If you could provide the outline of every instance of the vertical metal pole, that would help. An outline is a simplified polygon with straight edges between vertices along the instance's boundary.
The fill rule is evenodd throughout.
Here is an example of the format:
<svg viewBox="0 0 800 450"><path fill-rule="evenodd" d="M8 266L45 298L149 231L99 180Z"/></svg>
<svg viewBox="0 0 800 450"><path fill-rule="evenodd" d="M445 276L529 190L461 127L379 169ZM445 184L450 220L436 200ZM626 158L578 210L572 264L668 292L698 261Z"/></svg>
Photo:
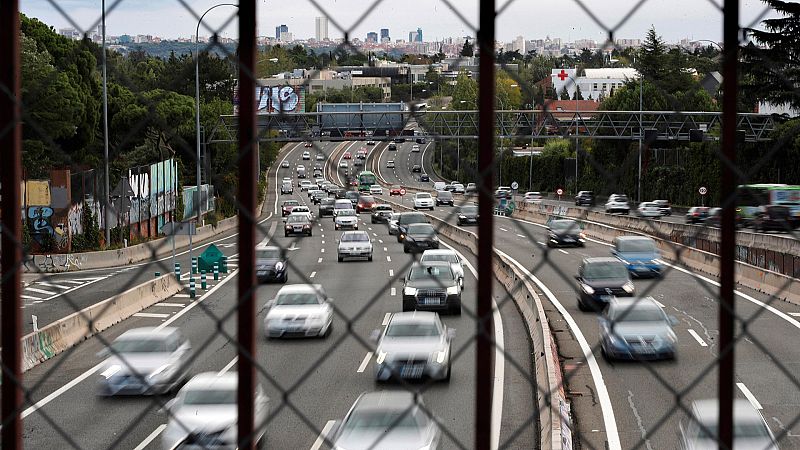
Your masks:
<svg viewBox="0 0 800 450"><path fill-rule="evenodd" d="M240 252L238 284L238 294L239 300L237 313L239 382L238 387L238 440L240 449L255 449L255 444L251 438L254 434L254 421L254 405L256 382L255 362L256 358L255 332L257 311L254 291L256 284L254 267L255 259L255 219L257 175L257 135L254 94L256 86L254 75L256 56L256 0L241 0L239 4L239 83L240 101L239 124L239 182L238 199L240 203L238 248Z"/></svg>
<svg viewBox="0 0 800 450"><path fill-rule="evenodd" d="M107 74L106 39L105 0L101 0L102 16L101 22L102 46L102 59L103 93L103 117L104 139L104 180L105 178L104 210L105 246L110 245L110 230L109 191L110 187L109 176L109 159L108 116Z"/></svg>
<svg viewBox="0 0 800 450"><path fill-rule="evenodd" d="M643 106L643 74L639 74L640 78L639 105L640 109L639 124L640 134L638 142L638 165L637 188L637 203L641 203L641 191L642 169L642 142L644 129L643 126L643 112L642 114Z"/></svg>
<svg viewBox="0 0 800 450"><path fill-rule="evenodd" d="M579 139L578 135L579 131L578 126L579 113L578 112L579 108L578 95L578 85L577 80L573 79L576 87L575 91L576 109L576 128L575 132L576 138L576 147L575 170L575 193L577 196L578 188L578 169ZM576 70L576 76L577 74L577 68Z"/></svg>
<svg viewBox="0 0 800 450"><path fill-rule="evenodd" d="M734 290L735 284L735 238L736 176L734 170L737 142L736 118L738 95L739 0L724 0L723 34L724 38L722 71L724 80L722 104L722 155L727 161L722 162L721 194L722 204L720 250L720 295L719 318L720 341L718 390L719 404L719 448L733 448L733 412L735 364L734 350L735 316Z"/></svg>
<svg viewBox="0 0 800 450"><path fill-rule="evenodd" d="M21 131L20 44L19 0L5 0L0 3L0 88L0 125L6 129L0 133L0 146L3 150L3 162L0 166L0 182L3 186L0 210L2 217L2 231L0 259L2 274L0 278L1 294L0 310L3 320L1 333L2 381L1 391L2 429L0 436L0 446L6 450L22 449L22 422L21 413L23 404L21 360L22 312L20 307L21 283L20 263L22 259L21 239L22 223L20 206L21 186Z"/></svg>
<svg viewBox="0 0 800 450"><path fill-rule="evenodd" d="M199 56L198 41L199 27L202 20L202 16L198 21L195 38L195 79L196 83L195 90L195 114L196 136L196 183L197 189L195 195L195 204L197 208L197 220L199 226L201 217L200 208L200 192L201 186L200 163L200 148L201 144L200 127L200 101L199 78Z"/></svg>
<svg viewBox="0 0 800 450"><path fill-rule="evenodd" d="M457 165L456 178L458 179L460 176L460 139L457 139Z"/></svg>
<svg viewBox="0 0 800 450"><path fill-rule="evenodd" d="M479 29L477 39L480 51L479 76L479 94L478 98L479 120L478 191L479 198L478 261L478 273L490 275L492 268L493 234L494 178L493 171L495 159L494 149L495 141L494 107L495 95L495 59L494 55L495 31L495 0L481 0L479 7ZM492 280L491 276L480 276L478 282L476 360L475 450L488 450L491 445L492 392L493 360Z"/></svg>

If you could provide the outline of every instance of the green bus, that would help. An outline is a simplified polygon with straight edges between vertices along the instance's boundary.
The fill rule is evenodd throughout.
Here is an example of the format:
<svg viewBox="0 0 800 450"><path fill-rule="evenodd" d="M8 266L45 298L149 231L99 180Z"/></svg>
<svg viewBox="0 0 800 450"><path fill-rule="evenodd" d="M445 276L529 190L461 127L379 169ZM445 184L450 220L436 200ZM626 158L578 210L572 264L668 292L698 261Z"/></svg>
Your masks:
<svg viewBox="0 0 800 450"><path fill-rule="evenodd" d="M359 192L369 192L372 185L377 184L377 179L374 173L370 171L361 171L358 176L358 188Z"/></svg>
<svg viewBox="0 0 800 450"><path fill-rule="evenodd" d="M795 222L800 221L800 186L783 184L753 184L749 185L739 185L737 191L737 214L739 219L745 224L749 224L755 216L761 206L770 205L783 205L788 207Z"/></svg>

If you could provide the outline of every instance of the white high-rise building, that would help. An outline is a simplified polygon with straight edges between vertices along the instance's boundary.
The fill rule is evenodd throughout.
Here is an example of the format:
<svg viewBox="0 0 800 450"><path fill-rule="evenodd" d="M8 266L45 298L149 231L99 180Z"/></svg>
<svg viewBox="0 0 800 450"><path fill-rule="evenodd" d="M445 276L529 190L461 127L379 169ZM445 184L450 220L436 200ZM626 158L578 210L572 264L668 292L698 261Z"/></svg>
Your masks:
<svg viewBox="0 0 800 450"><path fill-rule="evenodd" d="M328 17L316 17L316 31L315 36L317 41L325 41L329 40L328 29Z"/></svg>

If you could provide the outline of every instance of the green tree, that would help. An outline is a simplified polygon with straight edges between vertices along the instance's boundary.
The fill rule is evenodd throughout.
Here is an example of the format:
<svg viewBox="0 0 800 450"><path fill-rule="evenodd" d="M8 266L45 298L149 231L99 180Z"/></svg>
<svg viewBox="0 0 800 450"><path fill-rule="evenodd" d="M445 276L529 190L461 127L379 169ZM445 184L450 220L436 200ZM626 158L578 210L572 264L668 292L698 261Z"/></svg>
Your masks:
<svg viewBox="0 0 800 450"><path fill-rule="evenodd" d="M667 54L667 47L663 40L656 32L655 28L651 27L643 43L637 60L634 66L639 73L643 75L645 79L659 81L664 79L668 74L666 54Z"/></svg>
<svg viewBox="0 0 800 450"><path fill-rule="evenodd" d="M569 94L566 88L566 86L564 86L561 91L559 95L559 99L562 100L569 100L570 98Z"/></svg>

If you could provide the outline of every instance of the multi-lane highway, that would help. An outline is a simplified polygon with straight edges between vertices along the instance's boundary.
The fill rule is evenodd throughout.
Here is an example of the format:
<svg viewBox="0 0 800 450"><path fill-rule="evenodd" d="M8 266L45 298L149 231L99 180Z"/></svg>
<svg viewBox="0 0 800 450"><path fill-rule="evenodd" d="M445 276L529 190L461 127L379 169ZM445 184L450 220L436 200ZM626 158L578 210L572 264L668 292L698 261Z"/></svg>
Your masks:
<svg viewBox="0 0 800 450"><path fill-rule="evenodd" d="M622 448L674 448L677 440L678 423L685 415L676 400L680 394L682 408L687 408L692 400L717 397L718 316L717 281L712 277L696 275L679 267L669 266L663 279L635 280L638 295L652 295L663 307L666 313L679 319L675 328L679 341L676 361L641 363L608 363L602 357L599 350L599 330L596 313L580 312L576 303L576 283L573 277L582 258L594 256L609 256L609 246L602 241L589 240L583 248L548 249L544 245L546 234L542 225L506 217L495 217L495 247L517 261L536 278L539 296L544 300L549 311L563 308L564 320L550 321L556 332L577 426L582 438L596 448L603 448L608 439L606 421L615 423ZM792 344L800 332L800 306L774 300L763 294L747 289L738 289L736 300L739 339L736 346L736 396L749 400L760 412L775 435L781 436L781 448L800 447L800 388L800 349ZM412 185L414 178L394 171L389 174L383 171L385 182ZM450 207L439 207L430 214L455 224ZM412 157L404 146L393 156L396 161ZM612 408L602 408L602 390L607 390ZM590 358L585 358L579 344L582 339L591 349ZM597 371L592 371L592 359L597 363ZM375 156L382 161L389 152Z"/></svg>
<svg viewBox="0 0 800 450"><path fill-rule="evenodd" d="M267 429L267 448L328 448L318 438L331 428L332 421L342 418L358 395L366 390L403 388L391 385L376 385L373 380L370 332L385 325L389 314L401 310L401 279L414 258L405 253L384 225L372 225L367 214L361 216L360 228L369 232L374 244L374 262L335 262L337 236L331 219L316 220L313 237L283 237L279 208L281 198L293 198L308 204L307 194L296 189L294 195L280 195L277 182L284 176L293 177L296 164L314 165L314 161L302 161L302 143L281 154L276 169L285 158L291 167L273 172L259 229L260 237L289 250L289 283L320 283L333 300L337 310L332 334L325 339L282 340L259 340L257 358L261 366L259 378L271 400L270 410L273 415ZM236 371L235 322L236 290L235 269L192 300L184 292L157 304L27 372L25 380L33 406L25 411L25 445L29 448L161 448L160 436L169 417L159 410L170 397L101 398L94 395L100 359L96 354L106 344L128 329L147 326L178 327L189 340L195 353L191 373ZM495 360L494 400L495 442L515 448L532 448L538 440L535 418L535 381L531 379L530 347L525 328L513 304L504 302L500 286L495 288L499 309L495 319L496 339L505 349ZM442 423L445 448L472 447L475 408L474 347L473 342L476 281L473 257L456 247L467 259L463 315L442 318L448 326L456 329L451 382L414 384L409 387L421 391L424 401ZM266 302L274 296L281 285L269 284L258 287L259 327L263 321ZM317 144L332 166L350 143ZM238 251L235 236L230 236L222 250L235 263Z"/></svg>

